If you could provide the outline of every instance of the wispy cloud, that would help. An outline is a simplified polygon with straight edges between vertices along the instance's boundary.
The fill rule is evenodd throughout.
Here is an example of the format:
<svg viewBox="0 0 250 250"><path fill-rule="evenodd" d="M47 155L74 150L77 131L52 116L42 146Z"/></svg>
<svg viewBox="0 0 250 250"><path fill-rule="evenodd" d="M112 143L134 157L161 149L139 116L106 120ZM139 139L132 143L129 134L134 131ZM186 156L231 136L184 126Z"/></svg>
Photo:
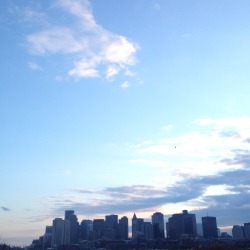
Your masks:
<svg viewBox="0 0 250 250"><path fill-rule="evenodd" d="M5 212L11 211L11 209L3 206L1 206L1 209Z"/></svg>
<svg viewBox="0 0 250 250"><path fill-rule="evenodd" d="M59 11L64 11L65 15L70 15L74 21L69 25L59 25L54 22L50 21L49 26L47 23L44 28L27 36L27 48L33 53L40 55L53 54L58 53L66 55L71 53L70 59L72 62L72 68L68 70L68 74L73 77L79 78L88 77L99 77L103 76L109 80L121 72L128 77L128 75L132 76L132 72L129 68L136 63L135 55L138 49L138 45L124 36L112 33L97 23L92 12L90 2L87 0L57 0L53 8ZM38 15L38 13L29 11L26 16ZM42 17L44 13L39 16Z"/></svg>
<svg viewBox="0 0 250 250"><path fill-rule="evenodd" d="M245 215L249 215L250 199L250 187L249 183L250 173L250 165L249 161L250 151L246 153L235 156L234 163L239 157L241 160L242 169L223 171L217 174L208 176L188 177L169 186L159 188L151 185L139 185L110 187L100 190L75 190L67 197L59 197L50 199L50 204L55 203L50 213L55 214L61 213L66 209L75 209L79 215L89 216L104 215L108 213L125 213L140 212L159 209L163 206L167 207L175 204L175 208L180 204L188 204L198 215L202 216L208 212L220 218L219 225L228 225L235 222L242 223L244 219L238 215L240 211ZM212 188L219 190L214 194L207 191ZM195 209L200 206L199 210Z"/></svg>
<svg viewBox="0 0 250 250"><path fill-rule="evenodd" d="M123 82L120 86L122 87L120 88L126 89L130 87L129 83L130 82L127 81Z"/></svg>
<svg viewBox="0 0 250 250"><path fill-rule="evenodd" d="M28 67L33 70L35 71L40 70L42 70L42 67L41 67L36 63L30 61L29 63L28 61Z"/></svg>

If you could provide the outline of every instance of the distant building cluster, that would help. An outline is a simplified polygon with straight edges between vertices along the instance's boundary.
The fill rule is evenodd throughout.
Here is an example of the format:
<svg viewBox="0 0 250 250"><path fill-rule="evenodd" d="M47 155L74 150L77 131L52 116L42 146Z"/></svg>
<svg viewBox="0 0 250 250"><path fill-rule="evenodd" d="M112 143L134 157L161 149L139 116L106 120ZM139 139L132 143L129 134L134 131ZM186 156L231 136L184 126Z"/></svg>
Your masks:
<svg viewBox="0 0 250 250"><path fill-rule="evenodd" d="M189 239L195 239L199 238L206 239L217 239L220 235L217 225L216 217L206 216L201 218L202 222L202 225L196 223L196 215L190 213L186 210L181 211L183 213L173 214L165 224L164 219L164 215L160 212L155 212L151 217L151 221L146 221L142 218L138 218L134 212L132 220L132 229L130 234L128 217L124 216L118 219L118 215L106 215L105 219L83 220L79 224L78 219L73 210L66 210L64 218L55 218L52 223L52 226L46 226L45 234L38 239L40 240L34 240L32 244L34 246L41 244L49 249L59 249L60 246L74 246L102 240L108 241L140 243L139 242L161 241L166 240L175 241ZM234 225L232 232L233 238L238 239L250 239L250 223L245 223L244 226ZM230 236L226 233L220 234L225 238L230 238Z"/></svg>
<svg viewBox="0 0 250 250"><path fill-rule="evenodd" d="M244 223L244 225L242 226L238 225L234 225L232 230L232 234L233 238L238 239L250 239L250 223Z"/></svg>

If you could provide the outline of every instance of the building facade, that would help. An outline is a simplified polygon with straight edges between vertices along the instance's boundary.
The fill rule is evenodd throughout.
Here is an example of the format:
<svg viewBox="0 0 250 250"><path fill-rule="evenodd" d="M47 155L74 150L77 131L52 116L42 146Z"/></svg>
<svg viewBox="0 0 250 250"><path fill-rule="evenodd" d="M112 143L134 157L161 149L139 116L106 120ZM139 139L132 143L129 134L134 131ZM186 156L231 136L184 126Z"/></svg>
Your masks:
<svg viewBox="0 0 250 250"><path fill-rule="evenodd" d="M206 238L218 238L218 234L217 225L216 217L206 216L207 217L202 217L202 221L203 237Z"/></svg>

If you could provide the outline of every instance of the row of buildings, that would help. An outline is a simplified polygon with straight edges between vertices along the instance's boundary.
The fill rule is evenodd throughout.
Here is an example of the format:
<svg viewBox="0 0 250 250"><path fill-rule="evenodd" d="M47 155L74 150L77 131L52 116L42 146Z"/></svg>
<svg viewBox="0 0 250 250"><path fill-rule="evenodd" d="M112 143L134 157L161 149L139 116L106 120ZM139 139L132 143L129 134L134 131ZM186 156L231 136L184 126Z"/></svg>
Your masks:
<svg viewBox="0 0 250 250"><path fill-rule="evenodd" d="M232 229L232 235L234 239L250 239L250 223L244 223L244 225L234 225Z"/></svg>
<svg viewBox="0 0 250 250"><path fill-rule="evenodd" d="M74 245L86 241L93 241L102 239L107 240L128 240L129 238L134 242L138 242L150 240L157 240L167 238L171 240L179 239L184 237L189 238L195 238L197 235L197 231L196 214L189 214L187 210L183 210L182 213L172 215L165 224L164 221L164 215L159 212L154 213L151 218L151 221L146 221L142 218L137 218L136 214L133 215L132 222L131 234L130 234L128 218L124 216L118 220L118 215L106 215L105 219L83 220L79 224L78 219L73 210L66 210L64 218L55 218L53 221L52 226L47 226L44 235L40 237L39 243L56 248L61 245ZM203 238L217 238L218 236L216 217L207 216L202 218Z"/></svg>

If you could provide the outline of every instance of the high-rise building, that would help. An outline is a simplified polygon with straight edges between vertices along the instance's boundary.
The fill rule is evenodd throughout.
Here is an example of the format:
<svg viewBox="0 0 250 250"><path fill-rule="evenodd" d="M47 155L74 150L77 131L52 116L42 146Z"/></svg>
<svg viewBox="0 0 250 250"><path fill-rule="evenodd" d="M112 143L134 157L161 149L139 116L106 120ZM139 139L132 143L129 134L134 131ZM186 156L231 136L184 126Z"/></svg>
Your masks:
<svg viewBox="0 0 250 250"><path fill-rule="evenodd" d="M137 218L135 212L134 215L132 219L132 238L134 239L138 239L144 237L143 229L142 224L143 226L144 219L140 218Z"/></svg>
<svg viewBox="0 0 250 250"><path fill-rule="evenodd" d="M94 219L93 222L93 240L100 239L103 237L104 233L105 223L104 219Z"/></svg>
<svg viewBox="0 0 250 250"><path fill-rule="evenodd" d="M216 217L206 216L207 217L202 217L202 221L203 235L204 238L218 238L218 233L217 226Z"/></svg>
<svg viewBox="0 0 250 250"><path fill-rule="evenodd" d="M164 238L165 237L164 230L164 217L162 213L158 212L157 212L152 215L152 219L153 235L154 239Z"/></svg>
<svg viewBox="0 0 250 250"><path fill-rule="evenodd" d="M243 239L245 238L244 231L244 226L234 225L232 229L232 235L234 239Z"/></svg>
<svg viewBox="0 0 250 250"><path fill-rule="evenodd" d="M171 218L169 218L168 229L168 237L172 239L178 239L185 235L189 237L193 237L197 235L196 218L195 214L189 214L187 210L183 210L183 212L179 214L173 214Z"/></svg>
<svg viewBox="0 0 250 250"><path fill-rule="evenodd" d="M53 221L52 230L52 234L51 247L57 247L61 245L62 243L63 245L63 238L64 224L64 220L61 218L55 218Z"/></svg>
<svg viewBox="0 0 250 250"><path fill-rule="evenodd" d="M153 239L153 232L152 223L150 222L145 222L142 224L144 236L146 240L150 240Z"/></svg>
<svg viewBox="0 0 250 250"><path fill-rule="evenodd" d="M123 216L120 220L119 218L119 222L118 226L119 230L118 229L119 233L119 237L118 238L122 240L127 240L128 238L128 218L125 216Z"/></svg>
<svg viewBox="0 0 250 250"><path fill-rule="evenodd" d="M72 213L72 214L68 216L64 223L64 230L63 243L66 245L70 245L78 243L78 235L79 225L78 220L76 215Z"/></svg>
<svg viewBox="0 0 250 250"><path fill-rule="evenodd" d="M65 216L64 220L67 220L68 219L70 215L74 214L74 210L66 210L65 212Z"/></svg>
<svg viewBox="0 0 250 250"><path fill-rule="evenodd" d="M82 221L79 227L79 239L80 241L85 240L91 240L91 233L93 229L93 224L92 220L82 220Z"/></svg>
<svg viewBox="0 0 250 250"><path fill-rule="evenodd" d="M108 239L118 239L118 215L106 215L105 218L105 225L104 236Z"/></svg>
<svg viewBox="0 0 250 250"><path fill-rule="evenodd" d="M244 223L244 234L246 239L250 239L250 222L246 223Z"/></svg>

